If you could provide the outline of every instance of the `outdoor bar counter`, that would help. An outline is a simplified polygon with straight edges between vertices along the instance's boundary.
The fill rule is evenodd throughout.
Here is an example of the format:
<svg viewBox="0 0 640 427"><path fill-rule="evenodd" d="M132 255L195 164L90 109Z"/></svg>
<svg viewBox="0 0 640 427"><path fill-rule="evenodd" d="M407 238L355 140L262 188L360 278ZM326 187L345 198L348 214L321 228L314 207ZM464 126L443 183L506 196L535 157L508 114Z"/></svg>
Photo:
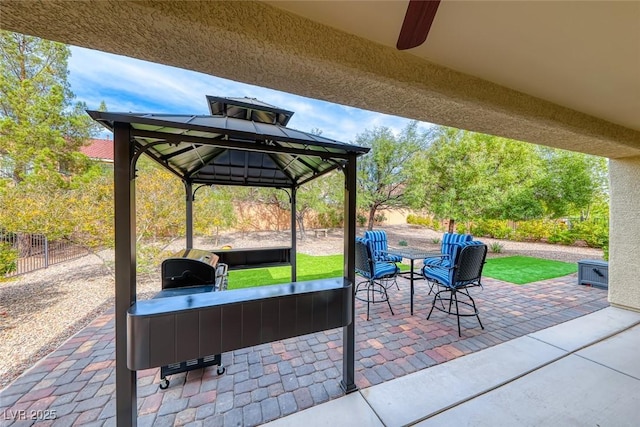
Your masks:
<svg viewBox="0 0 640 427"><path fill-rule="evenodd" d="M141 370L180 362L306 334L349 325L353 321L352 304L352 286L344 277L257 287L219 292L191 292L162 298L138 301L129 308L127 315L127 365L130 370Z"/></svg>

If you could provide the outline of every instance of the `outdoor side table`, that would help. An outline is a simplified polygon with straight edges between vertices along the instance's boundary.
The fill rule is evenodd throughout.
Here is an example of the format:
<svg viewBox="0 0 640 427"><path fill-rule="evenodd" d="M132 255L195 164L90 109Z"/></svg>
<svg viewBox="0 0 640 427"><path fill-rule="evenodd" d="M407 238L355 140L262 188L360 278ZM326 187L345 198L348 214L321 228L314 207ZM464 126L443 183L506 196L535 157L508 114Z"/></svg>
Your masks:
<svg viewBox="0 0 640 427"><path fill-rule="evenodd" d="M410 284L410 309L411 315L413 315L414 299L414 280L416 280L414 268L414 264L415 260L421 260L427 257L443 256L440 252L435 252L414 248L404 247L406 248L389 248L386 252L390 255L395 255L410 260L410 270L409 274Z"/></svg>

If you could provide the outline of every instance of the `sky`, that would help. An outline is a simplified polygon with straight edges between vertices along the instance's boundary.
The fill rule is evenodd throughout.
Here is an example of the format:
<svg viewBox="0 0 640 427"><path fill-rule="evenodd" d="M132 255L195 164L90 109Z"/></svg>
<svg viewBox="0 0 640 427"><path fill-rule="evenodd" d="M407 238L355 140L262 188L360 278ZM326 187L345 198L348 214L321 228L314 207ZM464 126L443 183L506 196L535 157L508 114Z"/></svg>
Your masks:
<svg viewBox="0 0 640 427"><path fill-rule="evenodd" d="M322 130L322 136L343 142L355 142L356 136L368 129L383 126L387 127L397 134L409 123L409 119L354 108L233 81L204 74L103 52L72 46L68 67L69 73L68 80L77 101L85 102L89 109L97 109L102 101L106 103L108 111L115 112L201 114L209 114L205 95L228 97L251 97L281 108L295 112L287 127L308 132L315 128ZM425 130L432 125L423 122L419 126ZM111 133L105 132L100 137L109 137Z"/></svg>

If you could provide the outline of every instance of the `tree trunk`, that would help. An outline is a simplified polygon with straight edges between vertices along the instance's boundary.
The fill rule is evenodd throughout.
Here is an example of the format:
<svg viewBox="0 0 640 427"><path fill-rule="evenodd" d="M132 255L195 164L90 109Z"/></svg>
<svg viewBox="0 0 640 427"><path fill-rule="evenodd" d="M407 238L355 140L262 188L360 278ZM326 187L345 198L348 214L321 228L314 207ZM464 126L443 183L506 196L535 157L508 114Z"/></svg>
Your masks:
<svg viewBox="0 0 640 427"><path fill-rule="evenodd" d="M376 207L375 206L371 208L370 207L368 223L367 229L370 231L373 229L374 224L374 220L376 211Z"/></svg>
<svg viewBox="0 0 640 427"><path fill-rule="evenodd" d="M296 214L296 222L298 223L298 227L300 232L300 240L303 240L306 236L304 225L304 215Z"/></svg>
<svg viewBox="0 0 640 427"><path fill-rule="evenodd" d="M26 258L32 255L33 249L32 235L29 233L17 233L17 240L18 256Z"/></svg>
<svg viewBox="0 0 640 427"><path fill-rule="evenodd" d="M450 218L449 222L448 231L450 233L455 233L455 219L451 218Z"/></svg>

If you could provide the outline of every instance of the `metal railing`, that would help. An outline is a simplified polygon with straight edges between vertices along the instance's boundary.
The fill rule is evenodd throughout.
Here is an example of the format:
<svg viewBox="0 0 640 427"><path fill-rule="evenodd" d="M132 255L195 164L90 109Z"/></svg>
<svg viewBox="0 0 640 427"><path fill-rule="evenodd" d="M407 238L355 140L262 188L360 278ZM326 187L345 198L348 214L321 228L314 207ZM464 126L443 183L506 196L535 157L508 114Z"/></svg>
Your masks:
<svg viewBox="0 0 640 427"><path fill-rule="evenodd" d="M6 232L0 231L0 249L5 254L4 261L5 272L4 277L10 277L20 275L29 272L48 267L51 265L81 257L88 254L88 250L64 238L50 241L45 235L39 234ZM11 263L11 268L6 267ZM4 267L0 264L0 268Z"/></svg>

